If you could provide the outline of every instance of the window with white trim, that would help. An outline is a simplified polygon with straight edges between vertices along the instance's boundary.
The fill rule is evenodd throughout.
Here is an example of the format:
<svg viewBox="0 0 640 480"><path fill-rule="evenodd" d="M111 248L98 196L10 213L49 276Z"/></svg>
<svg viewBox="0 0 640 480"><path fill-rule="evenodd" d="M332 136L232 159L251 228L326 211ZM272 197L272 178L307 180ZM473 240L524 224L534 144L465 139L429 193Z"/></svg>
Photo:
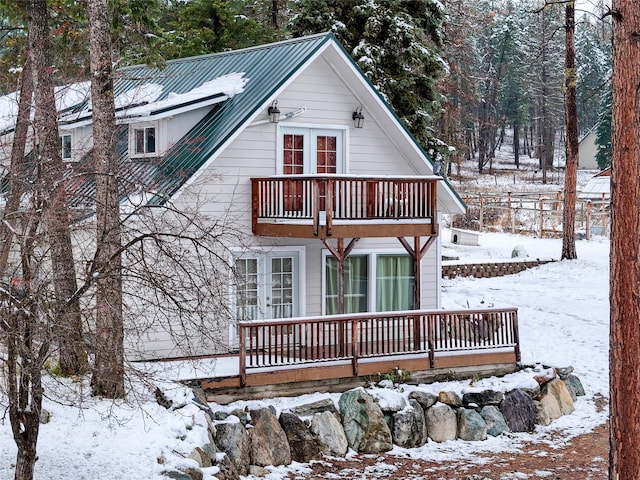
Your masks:
<svg viewBox="0 0 640 480"><path fill-rule="evenodd" d="M344 130L340 129L289 127L281 127L278 142L278 173L286 175L291 174L326 174L345 173L345 157Z"/></svg>
<svg viewBox="0 0 640 480"><path fill-rule="evenodd" d="M410 310L414 308L414 288L415 278L413 268L413 261L409 255L400 254L369 253L371 254L351 254L345 259L344 272L344 313L354 313ZM324 292L324 306L325 314L339 314L338 277L338 262L330 253L326 252L325 257Z"/></svg>
<svg viewBox="0 0 640 480"><path fill-rule="evenodd" d="M158 148L157 125L153 124L148 124L146 125L131 125L130 128L130 149L129 149L131 157L150 157L158 155Z"/></svg>
<svg viewBox="0 0 640 480"><path fill-rule="evenodd" d="M60 136L61 152L61 156L62 160L69 161L72 159L72 134L64 134Z"/></svg>

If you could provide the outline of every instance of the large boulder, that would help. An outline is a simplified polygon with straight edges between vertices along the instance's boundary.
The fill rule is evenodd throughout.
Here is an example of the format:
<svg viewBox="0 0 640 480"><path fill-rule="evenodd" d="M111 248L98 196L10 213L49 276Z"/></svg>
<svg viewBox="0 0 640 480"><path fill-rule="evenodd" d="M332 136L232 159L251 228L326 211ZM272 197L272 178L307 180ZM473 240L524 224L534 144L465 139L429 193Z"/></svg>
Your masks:
<svg viewBox="0 0 640 480"><path fill-rule="evenodd" d="M569 375L563 380L566 386L574 401L576 400L578 396L584 396L585 392L584 388L580 380L577 376L573 375Z"/></svg>
<svg viewBox="0 0 640 480"><path fill-rule="evenodd" d="M216 480L239 480L240 476L234 464L228 455L223 453L219 453L216 457L216 465L219 469L215 476Z"/></svg>
<svg viewBox="0 0 640 480"><path fill-rule="evenodd" d="M482 416L476 411L472 409L460 408L457 414L458 429L457 434L461 440L472 441L482 441L487 439L487 425Z"/></svg>
<svg viewBox="0 0 640 480"><path fill-rule="evenodd" d="M457 420L455 410L446 404L438 403L426 411L426 419L428 435L434 442L443 442L453 440L455 440L457 435Z"/></svg>
<svg viewBox="0 0 640 480"><path fill-rule="evenodd" d="M389 427L385 421L383 413L371 395L367 394L362 387L345 392L340 396L339 407L342 418L343 427L350 447L356 451L366 453L376 453L392 450L392 436Z"/></svg>
<svg viewBox="0 0 640 480"><path fill-rule="evenodd" d="M313 415L310 426L311 431L316 437L322 452L327 455L339 457L344 457L348 450L349 445L342 425L337 416L329 411L323 411Z"/></svg>
<svg viewBox="0 0 640 480"><path fill-rule="evenodd" d="M517 389L508 393L500 404L499 408L509 428L513 432L532 432L535 427L536 414L532 398L521 390Z"/></svg>
<svg viewBox="0 0 640 480"><path fill-rule="evenodd" d="M455 392L449 391L440 391L438 397L439 402L446 404L453 407L460 407L463 405L462 400L459 394Z"/></svg>
<svg viewBox="0 0 640 480"><path fill-rule="evenodd" d="M308 427L299 417L292 413L282 413L280 417L279 421L287 437L291 453L292 460L303 463L307 463L312 460L322 458L320 446L316 439L312 434Z"/></svg>
<svg viewBox="0 0 640 480"><path fill-rule="evenodd" d="M249 430L251 464L259 466L270 466L289 465L291 462L291 453L287 437L279 423L274 413L268 408L261 408L250 412L252 420L253 428Z"/></svg>
<svg viewBox="0 0 640 480"><path fill-rule="evenodd" d="M537 413L537 419L540 424L544 425L549 423L544 423L548 417L549 422L558 418L562 415L561 409L559 404L555 396L549 393L545 393L540 396L538 400L539 406L539 410Z"/></svg>
<svg viewBox="0 0 640 480"><path fill-rule="evenodd" d="M425 411L434 405L438 402L438 395L433 394L433 393L417 390L410 393L408 398L411 400L416 400L420 405L423 409Z"/></svg>
<svg viewBox="0 0 640 480"><path fill-rule="evenodd" d="M570 393L565 383L559 379L555 379L545 385L544 390L555 397L558 403L560 409L561 415L566 415L572 413L574 410L574 403Z"/></svg>
<svg viewBox="0 0 640 480"><path fill-rule="evenodd" d="M393 424L392 435L394 444L404 448L413 448L421 446L425 444L427 440L427 432L425 416L422 408L416 400L410 400L410 406L394 414L393 419Z"/></svg>
<svg viewBox="0 0 640 480"><path fill-rule="evenodd" d="M293 407L290 411L300 417L311 417L317 413L328 411L334 414L339 418L339 413L333 401L329 398L325 398L317 401Z"/></svg>
<svg viewBox="0 0 640 480"><path fill-rule="evenodd" d="M534 405L536 413L536 424L540 425L545 426L549 425L552 421L549 415L547 408L538 400L534 400Z"/></svg>
<svg viewBox="0 0 640 480"><path fill-rule="evenodd" d="M465 405L474 404L481 406L484 405L498 405L504 398L504 393L502 392L491 390L484 390L479 392L468 392L463 394L462 400Z"/></svg>
<svg viewBox="0 0 640 480"><path fill-rule="evenodd" d="M224 421L216 423L215 443L220 451L224 452L229 458L240 475L246 476L249 470L250 442L249 435L246 428L237 416L230 416Z"/></svg>
<svg viewBox="0 0 640 480"><path fill-rule="evenodd" d="M487 434L494 437L509 431L509 429L503 416L497 406L493 405L486 405L481 409L480 414L484 420L487 426Z"/></svg>

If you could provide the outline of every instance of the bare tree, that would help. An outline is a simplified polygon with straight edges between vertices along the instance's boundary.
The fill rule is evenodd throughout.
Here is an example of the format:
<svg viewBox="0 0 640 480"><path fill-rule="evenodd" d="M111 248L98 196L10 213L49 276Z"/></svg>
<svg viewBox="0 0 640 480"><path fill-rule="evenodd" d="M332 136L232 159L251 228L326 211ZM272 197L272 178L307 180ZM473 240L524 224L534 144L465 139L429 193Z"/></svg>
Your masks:
<svg viewBox="0 0 640 480"><path fill-rule="evenodd" d="M106 0L89 0L90 47L91 69L91 94L93 110L93 153L95 169L96 195L96 253L94 261L97 274L96 311L96 345L92 379L92 387L94 394L111 398L120 398L124 396L124 356L123 345L121 237L115 140L116 124L108 5Z"/></svg>
<svg viewBox="0 0 640 480"><path fill-rule="evenodd" d="M575 240L575 212L578 157L578 128L576 82L575 57L575 7L574 2L570 2L565 5L565 27L566 31L565 44L565 112L566 134L566 163L564 189L563 218L563 241L561 259L577 259Z"/></svg>
<svg viewBox="0 0 640 480"><path fill-rule="evenodd" d="M640 300L638 293L640 282L640 102L639 90L640 80L640 43L637 36L640 31L640 12L636 0L613 0L611 12L613 19L613 82L612 171L611 183L612 197L612 212L610 274L610 443L610 480L632 479L640 478L640 457L637 453L637 446L640 441L640 423L636 421L640 413Z"/></svg>

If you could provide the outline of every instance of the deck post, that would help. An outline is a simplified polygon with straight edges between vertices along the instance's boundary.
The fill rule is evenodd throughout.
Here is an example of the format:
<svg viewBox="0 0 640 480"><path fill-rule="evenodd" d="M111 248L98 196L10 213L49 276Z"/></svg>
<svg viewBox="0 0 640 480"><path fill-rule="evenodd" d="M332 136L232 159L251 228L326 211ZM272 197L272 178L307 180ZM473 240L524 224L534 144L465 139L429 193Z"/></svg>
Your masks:
<svg viewBox="0 0 640 480"><path fill-rule="evenodd" d="M358 325L358 320L353 318L352 322L352 333L351 337L352 349L352 360L353 376L356 377L358 376L359 348L359 344L358 340L359 336Z"/></svg>
<svg viewBox="0 0 640 480"><path fill-rule="evenodd" d="M426 319L427 321L427 342L428 348L429 366L431 369L435 368L435 349L433 339L433 335L434 329L432 324L434 320L434 315L427 315Z"/></svg>
<svg viewBox="0 0 640 480"><path fill-rule="evenodd" d="M239 366L240 386L245 388L246 384L246 333L244 328L242 325L238 325L239 333Z"/></svg>
<svg viewBox="0 0 640 480"><path fill-rule="evenodd" d="M514 351L516 358L516 362L520 364L521 358L521 354L519 342L519 329L518 322L517 311L510 313L512 320L512 326L515 346L514 347Z"/></svg>
<svg viewBox="0 0 640 480"><path fill-rule="evenodd" d="M413 256L414 266L414 304L413 309L419 310L421 307L421 278L422 268L421 264L422 260L421 237L417 236L418 237L414 237L414 249L415 255Z"/></svg>
<svg viewBox="0 0 640 480"><path fill-rule="evenodd" d="M252 192L252 231L255 235L257 226L258 216L258 210L260 201L258 184L258 180L252 178L251 182L252 182L251 188Z"/></svg>

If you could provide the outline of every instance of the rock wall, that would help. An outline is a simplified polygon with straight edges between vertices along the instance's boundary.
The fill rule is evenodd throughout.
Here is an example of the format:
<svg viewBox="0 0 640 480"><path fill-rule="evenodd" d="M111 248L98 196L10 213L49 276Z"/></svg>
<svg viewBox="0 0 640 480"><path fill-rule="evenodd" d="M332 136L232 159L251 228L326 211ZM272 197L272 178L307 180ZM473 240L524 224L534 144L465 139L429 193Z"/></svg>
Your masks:
<svg viewBox="0 0 640 480"><path fill-rule="evenodd" d="M505 392L490 390L470 391L460 396L457 392L443 391L437 394L417 388L406 397L388 383L381 383L388 388L358 388L342 393L337 406L330 398L295 407L278 415L273 407L252 410L214 411L203 401L202 391L194 391L194 401L202 408L206 408L209 421L209 442L195 449L189 458L195 461L194 465L181 471L166 472L167 478L194 480L202 478L202 468L217 467L217 480L236 480L247 474L262 476L267 474L266 466L288 465L293 461L306 463L326 455L344 457L350 449L359 453L377 453L391 450L395 444L406 449L420 447L429 441L442 442L454 440L477 441L511 432L532 432L536 425L547 425L553 420L574 411L574 401L585 392L581 384L570 368L539 368L533 372L534 382L528 387Z"/></svg>

